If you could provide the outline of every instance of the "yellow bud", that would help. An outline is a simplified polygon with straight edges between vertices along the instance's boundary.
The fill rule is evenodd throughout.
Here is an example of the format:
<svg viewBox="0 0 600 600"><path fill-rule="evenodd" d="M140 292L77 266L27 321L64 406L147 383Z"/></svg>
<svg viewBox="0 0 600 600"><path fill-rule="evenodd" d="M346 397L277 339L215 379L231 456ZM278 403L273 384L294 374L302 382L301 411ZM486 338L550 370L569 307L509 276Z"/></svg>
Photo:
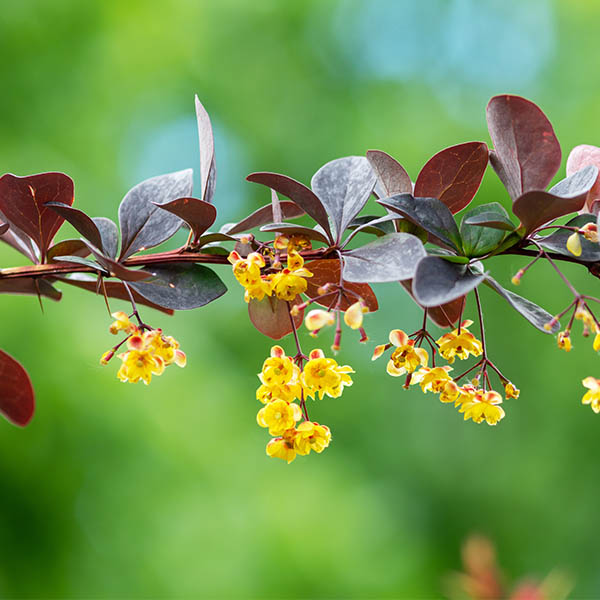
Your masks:
<svg viewBox="0 0 600 600"><path fill-rule="evenodd" d="M369 310L359 301L351 305L346 311L344 315L344 323L352 329L358 329L362 326L363 320L363 314Z"/></svg>
<svg viewBox="0 0 600 600"><path fill-rule="evenodd" d="M314 331L328 325L332 325L335 320L335 316L331 313L321 309L310 310L305 319L305 324L306 328L310 331Z"/></svg>
<svg viewBox="0 0 600 600"><path fill-rule="evenodd" d="M582 252L581 242L579 236L578 232L576 232L569 236L566 245L567 249L575 256L580 256Z"/></svg>
<svg viewBox="0 0 600 600"><path fill-rule="evenodd" d="M372 361L376 360L380 357L382 356L386 349L386 345L379 345L375 347L372 358Z"/></svg>

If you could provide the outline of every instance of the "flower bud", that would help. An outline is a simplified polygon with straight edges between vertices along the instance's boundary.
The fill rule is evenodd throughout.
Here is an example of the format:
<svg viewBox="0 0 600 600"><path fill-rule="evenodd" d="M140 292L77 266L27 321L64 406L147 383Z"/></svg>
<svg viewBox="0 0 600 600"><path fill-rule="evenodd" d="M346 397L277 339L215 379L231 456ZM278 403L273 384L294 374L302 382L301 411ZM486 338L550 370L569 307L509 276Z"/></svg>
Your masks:
<svg viewBox="0 0 600 600"><path fill-rule="evenodd" d="M521 279L525 273L525 269L519 269L515 276L512 277L511 281L513 285L519 285Z"/></svg>
<svg viewBox="0 0 600 600"><path fill-rule="evenodd" d="M314 331L320 329L325 326L332 325L335 321L335 316L330 312L320 309L315 309L310 311L307 315L305 319L305 324L306 328L310 331Z"/></svg>
<svg viewBox="0 0 600 600"><path fill-rule="evenodd" d="M570 253L576 256L580 256L582 252L581 242L579 237L579 233L577 231L568 237L567 241L566 246Z"/></svg>
<svg viewBox="0 0 600 600"><path fill-rule="evenodd" d="M363 305L361 301L357 301L349 307L346 311L344 315L344 323L352 329L358 329L362 327L363 319L363 314L368 312L368 308Z"/></svg>

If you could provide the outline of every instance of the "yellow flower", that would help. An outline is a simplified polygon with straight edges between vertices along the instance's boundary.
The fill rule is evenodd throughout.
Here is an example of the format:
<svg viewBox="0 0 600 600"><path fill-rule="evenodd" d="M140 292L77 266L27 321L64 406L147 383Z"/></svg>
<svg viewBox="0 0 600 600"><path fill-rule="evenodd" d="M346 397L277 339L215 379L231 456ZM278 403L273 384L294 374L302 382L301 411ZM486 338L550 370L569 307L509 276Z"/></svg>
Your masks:
<svg viewBox="0 0 600 600"><path fill-rule="evenodd" d="M111 314L112 317L116 319L110 326L109 330L111 334L116 334L121 331L122 331L128 334L131 334L137 331L137 326L132 323L129 318L127 314L122 311L118 311Z"/></svg>
<svg viewBox="0 0 600 600"><path fill-rule="evenodd" d="M301 455L305 455L309 454L311 450L320 453L329 446L331 439L331 434L329 429L326 425L321 425L315 422L305 421L296 427L297 434L294 440L294 447L297 453Z"/></svg>
<svg viewBox="0 0 600 600"><path fill-rule="evenodd" d="M595 336L593 344L593 348L596 352L597 351L600 349L600 333L597 333Z"/></svg>
<svg viewBox="0 0 600 600"><path fill-rule="evenodd" d="M293 234L289 235L281 235L276 237L273 243L274 248L281 251L286 250L288 253L296 251L308 250L312 249L312 242L306 235L300 234Z"/></svg>
<svg viewBox="0 0 600 600"><path fill-rule="evenodd" d="M579 236L578 232L574 232L567 240L566 245L567 249L575 256L580 256L582 252L581 242Z"/></svg>
<svg viewBox="0 0 600 600"><path fill-rule="evenodd" d="M273 276L272 283L272 289L276 296L281 300L290 301L294 300L297 295L305 292L307 288L307 283L306 278L312 277L312 273L307 269L303 267L304 263L304 259L296 252L290 252L287 257L287 267Z"/></svg>
<svg viewBox="0 0 600 600"><path fill-rule="evenodd" d="M452 381L452 379L448 373L452 370L452 367L446 366L441 367L433 367L435 368L422 367L412 375L411 385L418 384L420 385L423 392L431 391L434 393L440 393L444 388L447 382Z"/></svg>
<svg viewBox="0 0 600 600"><path fill-rule="evenodd" d="M461 325L459 334L457 329L450 333L445 334L437 340L440 354L452 364L456 356L464 360L470 355L477 356L482 355L482 344L473 334L468 331L468 327L473 323L469 320L465 320Z"/></svg>
<svg viewBox="0 0 600 600"><path fill-rule="evenodd" d="M122 364L116 376L123 382L137 383L141 378L147 386L150 382L153 374L160 375L164 372L165 364L163 360L159 356L155 356L151 349L147 348L142 336L138 335L132 335L127 341L128 351L119 355Z"/></svg>
<svg viewBox="0 0 600 600"><path fill-rule="evenodd" d="M261 427L268 428L271 435L280 435L285 431L294 427L296 422L302 418L301 408L296 404L287 402L283 400L273 400L260 409L257 415L257 422Z"/></svg>
<svg viewBox="0 0 600 600"><path fill-rule="evenodd" d="M599 240L597 224L595 223L589 222L579 229L580 234L584 235L585 239L594 243L598 243Z"/></svg>
<svg viewBox="0 0 600 600"><path fill-rule="evenodd" d="M143 337L146 348L152 352L156 356L160 357L166 366L174 363L180 367L185 367L186 363L186 354L179 349L179 342L171 336L164 336L161 329L146 331Z"/></svg>
<svg viewBox="0 0 600 600"><path fill-rule="evenodd" d="M363 322L363 314L367 314L369 308L360 301L357 301L348 308L344 314L344 321L347 326L354 330L358 329L362 326Z"/></svg>
<svg viewBox="0 0 600 600"><path fill-rule="evenodd" d="M285 432L282 437L275 438L269 441L266 447L266 452L268 456L273 457L284 459L289 465L296 457L296 451L294 448L294 440L297 432L293 429Z"/></svg>
<svg viewBox="0 0 600 600"><path fill-rule="evenodd" d="M391 356L386 368L389 375L396 376L400 376L406 373L412 373L420 366L426 367L428 362L428 354L426 350L422 348L414 348L415 341L408 338L407 334L401 330L396 329L391 331L389 335L390 343L396 347Z"/></svg>
<svg viewBox="0 0 600 600"><path fill-rule="evenodd" d="M307 395L313 398L320 393L321 400L325 394L334 398L341 396L344 387L352 385L352 380L349 374L354 372L352 368L348 366L339 366L335 360L330 358L326 358L322 350L316 349L311 352L309 356L309 360L304 367L301 377L302 384Z"/></svg>
<svg viewBox="0 0 600 600"><path fill-rule="evenodd" d="M333 313L320 309L314 309L309 312L305 318L304 322L307 329L312 332L313 331L318 330L325 326L332 325L335 321L335 317Z"/></svg>
<svg viewBox="0 0 600 600"><path fill-rule="evenodd" d="M581 306L578 306L574 316L578 320L582 321L584 325L584 330L588 330L597 334L600 333L597 326L593 316L588 310Z"/></svg>
<svg viewBox="0 0 600 600"><path fill-rule="evenodd" d="M297 380L299 373L299 369L294 363L291 357L286 356L284 351L281 346L276 345L271 348L270 357L265 360L263 364L262 371L259 377L262 383L267 386L283 385L292 382L292 380Z"/></svg>
<svg viewBox="0 0 600 600"><path fill-rule="evenodd" d="M600 380L593 377L586 377L582 382L584 386L590 390L586 392L582 399L582 404L590 404L592 409L596 413L600 413Z"/></svg>
<svg viewBox="0 0 600 600"><path fill-rule="evenodd" d="M505 386L505 397L507 400L510 399L516 399L518 398L520 394L520 390L514 386L511 382L507 382Z"/></svg>
<svg viewBox="0 0 600 600"><path fill-rule="evenodd" d="M572 346L569 331L565 330L558 333L557 340L557 344L559 348L565 350L563 351L569 352L572 348Z"/></svg>
<svg viewBox="0 0 600 600"><path fill-rule="evenodd" d="M294 382L294 383L269 386L264 384L259 387L256 392L256 398L264 404L265 404L273 400L280 399L289 403L300 397L302 388L298 382Z"/></svg>
<svg viewBox="0 0 600 600"><path fill-rule="evenodd" d="M446 382L440 392L439 400L444 403L449 403L457 401L461 394L461 391L458 385L452 380Z"/></svg>
<svg viewBox="0 0 600 600"><path fill-rule="evenodd" d="M243 259L235 250L229 254L228 259L233 266L233 271L234 275L238 281L245 289L245 299L247 303L252 297L260 301L267 295L271 295L271 277L261 275L261 270L265 265L265 261L263 256L256 252L250 253L246 259Z"/></svg>
<svg viewBox="0 0 600 600"><path fill-rule="evenodd" d="M464 405L473 401L477 392L477 390L473 384L465 384L459 388L459 394L455 401L455 407L461 407Z"/></svg>
<svg viewBox="0 0 600 600"><path fill-rule="evenodd" d="M502 403L502 396L494 391L489 391L477 390L474 395L473 400L462 405L458 412L464 413L464 420L472 419L476 423L481 423L485 421L490 425L496 425L505 415L504 410L498 405Z"/></svg>

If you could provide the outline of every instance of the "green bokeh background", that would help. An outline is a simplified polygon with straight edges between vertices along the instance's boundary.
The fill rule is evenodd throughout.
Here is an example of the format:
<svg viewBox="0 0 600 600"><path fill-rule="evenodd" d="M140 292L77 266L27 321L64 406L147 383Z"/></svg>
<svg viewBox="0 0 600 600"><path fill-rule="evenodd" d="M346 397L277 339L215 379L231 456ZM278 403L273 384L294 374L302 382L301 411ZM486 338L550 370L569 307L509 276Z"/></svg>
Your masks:
<svg viewBox="0 0 600 600"><path fill-rule="evenodd" d="M582 377L599 374L590 341L575 336L573 353L565 354L488 290L483 291L491 355L522 390L521 398L506 403L507 418L496 428L464 422L452 408L416 391L407 392L370 359L373 343L383 341L389 328L416 329L420 313L398 286L379 287L381 310L366 321L372 343L359 347L348 333L339 360L356 368L355 385L338 398L313 405L313 418L330 426L335 440L326 452L287 464L264 456L267 433L256 425L255 376L271 344L249 325L241 290L225 268L220 271L231 292L206 308L169 317L146 310L146 319L179 339L189 358L186 370L171 369L149 387L120 384L113 365L100 368L97 358L113 343L102 299L73 288L41 314L36 298L2 296L2 347L25 364L36 387L38 407L34 421L24 431L0 422L0 596L5 597L369 597L428 598L442 595L444 575L460 566L460 545L470 532L479 531L493 539L508 577L542 576L559 566L574 578L574 597L600 597L598 530L600 418L580 404ZM379 147L401 160L413 178L427 159L443 147L474 139L489 140L483 115L486 102L494 93L520 93L539 103L553 123L566 155L576 143L600 144L597 24L600 10L597 1L383 1L127 1L25 1L4 3L0 15L0 161L2 171L22 175L55 169L69 173L76 183L76 204L94 216L115 216L125 190L145 177L198 165L193 96L197 92L212 117L216 132L218 224L243 216L269 199L265 190L242 180L252 170L279 170L307 183L318 166L333 158ZM520 291L556 313L570 296L548 267L541 266L524 279ZM486 175L478 201L509 201L491 170ZM504 285L524 262L516 257L497 259L490 267ZM583 269L566 269L575 284L592 293L599 285ZM17 252L1 247L1 265L24 264Z"/></svg>

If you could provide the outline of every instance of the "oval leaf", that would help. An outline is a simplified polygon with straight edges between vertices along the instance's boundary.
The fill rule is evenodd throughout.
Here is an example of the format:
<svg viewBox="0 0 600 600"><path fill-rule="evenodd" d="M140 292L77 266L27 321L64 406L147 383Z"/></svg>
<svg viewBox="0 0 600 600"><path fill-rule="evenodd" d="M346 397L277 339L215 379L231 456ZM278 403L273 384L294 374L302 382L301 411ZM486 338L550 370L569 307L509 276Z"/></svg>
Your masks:
<svg viewBox="0 0 600 600"><path fill-rule="evenodd" d="M178 198L164 204L157 204L158 207L171 213L183 219L190 227L194 235L193 239L195 243L203 233L215 222L217 214L216 208L211 204L205 201L195 198Z"/></svg>
<svg viewBox="0 0 600 600"><path fill-rule="evenodd" d="M559 229L550 235L537 240L543 248L550 251L567 256L573 257L573 254L566 248L567 239L571 236L572 232L567 230ZM579 261L588 262L595 262L600 261L600 244L585 239L583 235L580 235L581 251L581 255L577 257ZM568 221L566 225L572 227L581 227L587 223L596 223L596 216L589 214L582 214Z"/></svg>
<svg viewBox="0 0 600 600"><path fill-rule="evenodd" d="M98 263L112 276L128 282L138 281L146 279L151 276L149 272L139 269L131 269L118 262L107 257L91 244L84 240L84 242L88 247Z"/></svg>
<svg viewBox="0 0 600 600"><path fill-rule="evenodd" d="M129 284L143 296L157 305L176 310L187 310L203 306L211 302L225 293L227 288L215 272L204 266L192 263L175 263L151 268L152 278L143 282L134 282Z"/></svg>
<svg viewBox="0 0 600 600"><path fill-rule="evenodd" d="M261 333L275 340L281 339L293 331L291 316L289 310L288 303L279 299L274 296L267 296L262 300L250 299L248 306L248 311L250 320L256 329ZM296 328L302 325L304 309L301 309L299 314L293 317ZM289 304L300 304L300 301L297 297L294 302Z"/></svg>
<svg viewBox="0 0 600 600"><path fill-rule="evenodd" d="M428 307L427 311L428 318L438 326L444 328L449 328L454 326L462 316L466 300L465 295L448 303L435 307ZM424 308L416 301L412 292L412 279L399 282L409 294L416 304Z"/></svg>
<svg viewBox="0 0 600 600"><path fill-rule="evenodd" d="M468 211L463 218L461 225L460 231L464 253L470 257L476 257L483 256L496 249L500 244L506 235L502 228L488 227L470 224L469 220L478 216L491 214L496 216L496 220L502 223L510 222L508 215L504 208L498 203L489 203L491 204L482 205Z"/></svg>
<svg viewBox="0 0 600 600"><path fill-rule="evenodd" d="M247 231L260 226L273 223L273 204L268 204L256 210L253 213L224 232L231 235ZM304 210L293 202L288 201L279 203L281 214L281 218L288 219L298 218L305 214Z"/></svg>
<svg viewBox="0 0 600 600"><path fill-rule="evenodd" d="M453 216L448 207L437 198L416 198L409 194L402 194L378 200L380 204L403 216L416 225L420 226L432 236L432 240L460 252L461 248L461 243L459 231Z"/></svg>
<svg viewBox="0 0 600 600"><path fill-rule="evenodd" d="M420 261L417 267L413 281L412 291L415 298L421 306L430 307L439 306L465 295L479 285L484 280L484 275L474 274L466 266L452 263L441 258L428 256Z"/></svg>
<svg viewBox="0 0 600 600"><path fill-rule="evenodd" d="M339 241L344 231L354 218L363 208L374 189L376 178L367 158L359 156L350 156L334 160L327 163L316 172L311 181L311 187L324 206L333 224L332 233L335 239Z"/></svg>
<svg viewBox="0 0 600 600"><path fill-rule="evenodd" d="M421 259L427 255L423 244L417 237L407 233L391 233L377 239L361 247L344 253L344 279L351 282L363 282L380 283L408 279L413 277L417 265Z"/></svg>
<svg viewBox="0 0 600 600"><path fill-rule="evenodd" d="M561 158L561 149L551 124L543 112L533 103L519 96L500 95L492 98L487 107L487 122L494 149L489 156L492 166L514 200L526 192L533 190L545 190L560 166Z"/></svg>
<svg viewBox="0 0 600 600"><path fill-rule="evenodd" d="M112 259L116 258L118 250L118 229L116 224L110 219L103 217L97 217L92 219L99 230L102 242L102 248L104 255Z"/></svg>
<svg viewBox="0 0 600 600"><path fill-rule="evenodd" d="M369 150L366 154L367 159L371 165L377 177L377 182L375 188L375 193L378 198L388 197L393 195L405 193L412 193L413 189L412 182L408 174L401 164L388 154L382 151L376 150Z"/></svg>
<svg viewBox="0 0 600 600"><path fill-rule="evenodd" d="M45 260L46 252L64 219L61 215L45 205L49 202L57 201L69 206L73 203L74 193L73 181L65 174L52 172L22 177L7 174L0 178L0 209L9 221L34 240L40 250L43 263Z"/></svg>
<svg viewBox="0 0 600 600"><path fill-rule="evenodd" d="M0 413L12 423L23 428L29 423L35 411L35 404L33 388L28 374L21 364L5 352L0 349Z"/></svg>
<svg viewBox="0 0 600 600"><path fill-rule="evenodd" d="M69 223L85 238L98 248L102 248L102 241L100 233L97 226L91 218L81 210L60 202L48 202L45 206L49 206Z"/></svg>
<svg viewBox="0 0 600 600"><path fill-rule="evenodd" d="M268 172L256 172L245 177L248 181L258 183L267 186L292 200L299 206L320 225L321 225L331 240L331 232L327 213L320 200L313 191L301 183L291 178L284 175Z"/></svg>
<svg viewBox="0 0 600 600"><path fill-rule="evenodd" d="M569 155L566 166L566 174L569 176L589 165L594 165L600 169L600 147L589 145L579 145L574 148ZM587 194L585 209L587 213L598 214L600 207L600 172L594 184Z"/></svg>
<svg viewBox="0 0 600 600"><path fill-rule="evenodd" d="M90 251L83 241L79 239L70 239L59 242L48 249L47 255L47 259L49 263L55 262L55 257L64 256L74 256L85 257L89 255Z"/></svg>
<svg viewBox="0 0 600 600"><path fill-rule="evenodd" d="M328 283L339 284L340 278L340 267L339 260L329 259L310 261L304 265L314 275L307 280L307 289L306 294L312 298L316 298L316 303L326 307L331 305L334 296L324 296L322 300L318 292L318 288ZM358 295L364 302L370 312L375 312L379 308L377 299L372 289L368 284L362 283L352 283L344 280L343 284L345 288ZM356 297L350 295L341 298L340 310L345 311L356 301Z"/></svg>
<svg viewBox="0 0 600 600"><path fill-rule="evenodd" d="M133 187L126 195L119 206L119 219L121 230L121 259L125 258L140 250L154 247L170 238L180 227L182 223L180 218L166 211L158 209L157 204L163 204L178 198L191 196L193 179L193 172L190 168L185 170L150 178Z"/></svg>
<svg viewBox="0 0 600 600"><path fill-rule="evenodd" d="M29 278L20 277L18 278L7 278L0 279L0 293L19 295L31 295L47 297L58 302L62 297L62 293L45 280L46 279L29 277Z"/></svg>
<svg viewBox="0 0 600 600"><path fill-rule="evenodd" d="M450 210L454 214L466 207L471 201L479 188L488 163L489 150L486 144L482 142L469 142L447 148L434 155L425 165L419 174L415 184L414 193L415 197L431 197L436 198L443 202Z"/></svg>
<svg viewBox="0 0 600 600"><path fill-rule="evenodd" d="M547 334L552 334L557 332L560 328L560 323L556 324L551 331L545 330L544 325L549 323L553 317L552 315L531 301L505 289L499 283L487 275L485 281L486 285L495 291L508 302L511 306L540 331Z"/></svg>

